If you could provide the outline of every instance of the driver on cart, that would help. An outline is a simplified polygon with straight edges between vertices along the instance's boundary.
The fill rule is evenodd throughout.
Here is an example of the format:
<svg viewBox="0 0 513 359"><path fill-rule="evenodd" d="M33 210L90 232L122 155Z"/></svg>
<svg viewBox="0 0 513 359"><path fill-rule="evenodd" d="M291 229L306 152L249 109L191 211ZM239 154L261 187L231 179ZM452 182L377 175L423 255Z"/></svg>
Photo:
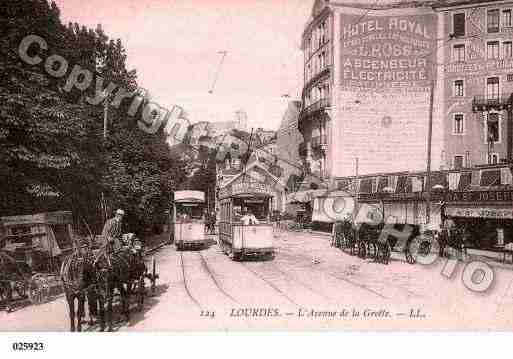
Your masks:
<svg viewBox="0 0 513 359"><path fill-rule="evenodd" d="M101 247L104 248L110 247L110 251L115 252L121 250L122 228L122 222L125 212L119 208L115 213L115 217L111 218L105 224L102 233L102 240Z"/></svg>

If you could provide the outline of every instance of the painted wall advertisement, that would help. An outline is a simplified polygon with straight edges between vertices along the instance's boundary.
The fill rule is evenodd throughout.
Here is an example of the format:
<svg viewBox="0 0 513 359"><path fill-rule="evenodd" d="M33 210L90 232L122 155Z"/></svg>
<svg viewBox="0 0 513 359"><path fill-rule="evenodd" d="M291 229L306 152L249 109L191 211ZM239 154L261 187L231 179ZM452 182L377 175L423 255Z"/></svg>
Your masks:
<svg viewBox="0 0 513 359"><path fill-rule="evenodd" d="M359 174L421 169L425 169L427 134L429 114L430 84L435 75L436 51L436 16L432 13L413 14L389 16L390 12L385 16L368 14L368 16L341 14L341 63L338 115L341 120L337 125L339 138L344 138L344 146L334 157L335 170L339 176L355 175L355 158L358 158Z"/></svg>
<svg viewBox="0 0 513 359"><path fill-rule="evenodd" d="M428 15L386 16L365 17L364 20L359 21L360 16L352 15L342 15L342 52L342 85L348 89L361 88L380 90L387 90L401 88L412 90L426 90L433 75L433 66L436 34L435 29L435 14Z"/></svg>

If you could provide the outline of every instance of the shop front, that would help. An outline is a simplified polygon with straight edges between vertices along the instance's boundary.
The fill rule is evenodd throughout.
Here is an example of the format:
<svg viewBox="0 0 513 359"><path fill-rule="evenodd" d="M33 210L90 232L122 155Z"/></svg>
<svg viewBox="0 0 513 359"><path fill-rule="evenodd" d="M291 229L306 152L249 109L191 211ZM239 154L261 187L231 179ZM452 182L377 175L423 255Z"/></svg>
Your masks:
<svg viewBox="0 0 513 359"><path fill-rule="evenodd" d="M466 248L487 249L492 250L503 247L509 243L513 243L513 190L478 190L466 192L451 192L446 194L443 214L443 219L458 230L462 235Z"/></svg>

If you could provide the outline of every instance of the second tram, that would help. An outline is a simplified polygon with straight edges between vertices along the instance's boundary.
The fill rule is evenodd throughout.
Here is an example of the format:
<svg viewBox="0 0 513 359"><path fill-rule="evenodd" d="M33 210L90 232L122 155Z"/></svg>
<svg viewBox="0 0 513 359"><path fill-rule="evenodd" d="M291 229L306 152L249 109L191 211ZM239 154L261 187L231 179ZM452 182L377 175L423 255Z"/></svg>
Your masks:
<svg viewBox="0 0 513 359"><path fill-rule="evenodd" d="M201 248L206 245L205 224L205 196L204 192L198 191L176 191L174 194L174 199L172 203L172 213L171 213L174 241L177 250L183 250L187 248Z"/></svg>

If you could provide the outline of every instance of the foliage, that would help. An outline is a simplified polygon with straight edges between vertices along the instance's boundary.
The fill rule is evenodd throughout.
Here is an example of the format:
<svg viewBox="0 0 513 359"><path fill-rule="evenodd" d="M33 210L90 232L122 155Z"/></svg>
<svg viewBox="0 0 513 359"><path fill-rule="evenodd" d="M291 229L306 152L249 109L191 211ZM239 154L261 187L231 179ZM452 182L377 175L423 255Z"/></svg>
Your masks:
<svg viewBox="0 0 513 359"><path fill-rule="evenodd" d="M100 26L93 30L77 24L62 25L58 6L45 0L12 0L0 6L0 145L0 216L61 209L72 210L79 224L86 222L98 233L103 223L101 197L103 192L108 215L118 207L126 209L129 230L137 232L147 225L162 222L172 193L185 179L185 164L170 152L164 133L150 135L138 129L135 118L127 117L129 102L123 102L119 108L109 107L107 111L109 126L107 139L103 140L103 105L93 106L84 100L95 93L95 80L86 92L76 89L68 92L63 89L72 67L77 64L104 78L104 88L111 80L120 87L132 90L137 89L136 72L126 67L126 52L121 41L109 39ZM19 58L18 47L22 39L29 34L40 35L48 44L48 49L39 51L43 59L53 54L59 54L69 62L68 74L60 78L50 77L42 64L31 66L26 64Z"/></svg>

